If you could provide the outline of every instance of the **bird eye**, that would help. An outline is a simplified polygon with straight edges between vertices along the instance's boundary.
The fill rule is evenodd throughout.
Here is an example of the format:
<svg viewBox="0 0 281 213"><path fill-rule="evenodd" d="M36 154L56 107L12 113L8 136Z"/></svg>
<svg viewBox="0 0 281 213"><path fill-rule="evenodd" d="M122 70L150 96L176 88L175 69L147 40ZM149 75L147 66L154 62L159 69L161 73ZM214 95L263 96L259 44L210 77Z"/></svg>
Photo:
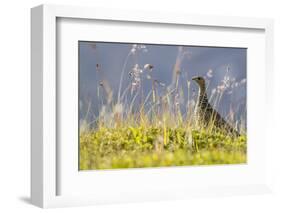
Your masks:
<svg viewBox="0 0 281 213"><path fill-rule="evenodd" d="M201 77L198 77L198 80L201 80Z"/></svg>

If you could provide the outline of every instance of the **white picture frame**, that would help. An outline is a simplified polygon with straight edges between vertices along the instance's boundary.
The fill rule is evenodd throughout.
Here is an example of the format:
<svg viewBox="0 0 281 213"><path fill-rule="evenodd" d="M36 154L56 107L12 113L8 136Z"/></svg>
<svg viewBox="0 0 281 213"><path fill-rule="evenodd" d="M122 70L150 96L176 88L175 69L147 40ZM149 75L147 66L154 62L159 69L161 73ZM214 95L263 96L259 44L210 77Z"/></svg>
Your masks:
<svg viewBox="0 0 281 213"><path fill-rule="evenodd" d="M31 9L31 54L32 58L31 69L32 76L31 131L31 199L32 203L43 208L65 206L87 205L103 203L134 202L149 200L182 199L182 198L204 196L263 193L271 191L270 140L272 141L270 132L272 124L272 110L262 111L266 108L272 109L273 101L270 92L273 86L270 80L273 75L273 21L269 19L206 16L198 15L156 13L140 11L125 11L119 10L65 6L42 5ZM257 137L262 137L266 142L255 147L249 146L249 153L257 152L253 158L258 159L252 167L238 167L232 166L225 169L221 166L186 169L188 167L147 169L128 170L124 172L112 172L83 174L83 179L78 180L87 183L88 188L81 185L82 190L78 193L70 193L74 191L79 191L80 186L75 181L80 174L71 176L75 167L64 169L65 165L60 163L66 161L63 157L72 152L65 153L59 149L65 149L57 144L58 138L57 126L58 118L58 90L60 82L57 77L57 69L59 69L58 52L58 39L59 24L60 19L75 20L98 20L101 24L106 22L131 23L139 24L144 23L167 28L193 26L231 32L235 30L255 30L263 34L256 42L265 42L259 56L261 65L259 76L250 83L249 95L255 89L259 88L259 92L263 94L264 102L256 111L264 115L258 123L250 122L255 128ZM192 182L192 186L187 184L183 185L184 181L179 177L189 177L195 180L209 174L214 183L215 176L219 174L227 179L229 174L234 175L239 172L241 180L233 183L219 181L213 185L201 185L199 181ZM137 185L129 184L125 177L136 178L137 176L145 179L150 176L155 178L166 177L162 180L179 178L178 182L182 185L165 184L165 180L153 188L152 186L147 187L140 181ZM89 178L98 178L101 186L113 176L120 181L124 179L128 184L113 190L95 185L89 186ZM66 193L60 193L60 187L65 183ZM95 193L89 194L85 191L97 189ZM267 129L263 132L257 131L262 127ZM71 174L66 178L60 178L66 175L60 173ZM189 172L194 172L193 178L190 176ZM250 121L254 119L250 112ZM247 170L254 171L248 175ZM260 178L253 179L255 174ZM257 166L258 162L261 162L261 166ZM261 83L264 87L256 84ZM64 78L66 82L71 81ZM123 38L119 36L119 41ZM256 102L252 98L252 103ZM129 39L124 37L125 41Z"/></svg>

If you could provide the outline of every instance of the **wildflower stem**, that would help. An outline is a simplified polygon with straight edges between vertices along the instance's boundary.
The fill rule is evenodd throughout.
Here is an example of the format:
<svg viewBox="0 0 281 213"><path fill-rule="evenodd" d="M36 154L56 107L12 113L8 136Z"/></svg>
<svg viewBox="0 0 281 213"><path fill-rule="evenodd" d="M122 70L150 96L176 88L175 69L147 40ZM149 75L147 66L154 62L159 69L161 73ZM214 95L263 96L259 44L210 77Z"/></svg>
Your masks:
<svg viewBox="0 0 281 213"><path fill-rule="evenodd" d="M117 103L120 103L120 99L121 93L122 88L123 78L125 71L128 61L129 58L131 54L131 52L129 52L128 55L127 55L124 63L123 66L120 78L118 93L118 96Z"/></svg>

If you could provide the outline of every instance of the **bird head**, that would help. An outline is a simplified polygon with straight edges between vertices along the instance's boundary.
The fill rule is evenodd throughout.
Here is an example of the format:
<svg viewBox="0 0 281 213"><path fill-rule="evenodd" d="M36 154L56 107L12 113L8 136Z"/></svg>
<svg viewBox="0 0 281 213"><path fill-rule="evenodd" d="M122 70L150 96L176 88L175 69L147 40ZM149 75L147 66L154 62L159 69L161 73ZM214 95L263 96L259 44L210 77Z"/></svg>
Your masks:
<svg viewBox="0 0 281 213"><path fill-rule="evenodd" d="M195 77L193 77L192 80L193 80L201 87L205 87L205 79L203 77L197 76Z"/></svg>

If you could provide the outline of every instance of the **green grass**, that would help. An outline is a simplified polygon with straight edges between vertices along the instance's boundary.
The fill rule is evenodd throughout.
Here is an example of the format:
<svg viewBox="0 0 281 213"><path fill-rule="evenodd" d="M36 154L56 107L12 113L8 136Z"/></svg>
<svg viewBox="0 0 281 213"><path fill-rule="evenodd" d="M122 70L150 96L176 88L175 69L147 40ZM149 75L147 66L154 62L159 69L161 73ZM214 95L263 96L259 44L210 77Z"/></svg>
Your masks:
<svg viewBox="0 0 281 213"><path fill-rule="evenodd" d="M127 127L105 128L103 127L92 131L81 133L80 138L80 170L107 169L132 168L156 167L194 165L235 164L246 163L246 136L232 137L222 133L214 131L207 132L206 130L191 130L186 127L169 128L143 127Z"/></svg>

